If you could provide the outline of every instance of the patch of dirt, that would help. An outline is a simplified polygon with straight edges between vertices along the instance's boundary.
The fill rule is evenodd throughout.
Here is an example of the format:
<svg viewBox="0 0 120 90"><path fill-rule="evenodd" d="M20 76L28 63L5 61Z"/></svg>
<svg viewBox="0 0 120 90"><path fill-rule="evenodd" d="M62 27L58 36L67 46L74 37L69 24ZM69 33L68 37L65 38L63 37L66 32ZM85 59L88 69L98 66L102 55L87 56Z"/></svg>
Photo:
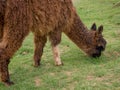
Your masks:
<svg viewBox="0 0 120 90"><path fill-rule="evenodd" d="M97 81L102 81L106 79L105 77L98 77L94 79Z"/></svg>
<svg viewBox="0 0 120 90"><path fill-rule="evenodd" d="M67 90L75 90L75 85L76 87L77 82L73 82L70 84L69 85Z"/></svg>
<svg viewBox="0 0 120 90"><path fill-rule="evenodd" d="M65 72L67 76L71 76L72 74L72 72L68 71Z"/></svg>
<svg viewBox="0 0 120 90"><path fill-rule="evenodd" d="M75 86L77 83L78 82L73 82L69 84L69 85L62 89L63 90L75 90Z"/></svg>
<svg viewBox="0 0 120 90"><path fill-rule="evenodd" d="M98 81L103 81L105 79L102 77L97 77L91 76L87 76L86 80L87 79L89 81L95 80Z"/></svg>
<svg viewBox="0 0 120 90"><path fill-rule="evenodd" d="M55 73L50 73L51 76L55 76Z"/></svg>
<svg viewBox="0 0 120 90"><path fill-rule="evenodd" d="M72 74L78 72L80 70L74 69L74 71L64 71L64 73L68 76L72 76Z"/></svg>
<svg viewBox="0 0 120 90"><path fill-rule="evenodd" d="M108 80L108 79L113 77L113 75L105 76L101 77L97 77L91 75L87 76L86 80L87 79L89 81L95 80L96 81L103 81Z"/></svg>
<svg viewBox="0 0 120 90"><path fill-rule="evenodd" d="M41 81L39 77L35 77L34 82L35 82L35 86L38 87L41 85Z"/></svg>
<svg viewBox="0 0 120 90"><path fill-rule="evenodd" d="M90 81L94 79L94 76L87 76L87 78L86 79Z"/></svg>

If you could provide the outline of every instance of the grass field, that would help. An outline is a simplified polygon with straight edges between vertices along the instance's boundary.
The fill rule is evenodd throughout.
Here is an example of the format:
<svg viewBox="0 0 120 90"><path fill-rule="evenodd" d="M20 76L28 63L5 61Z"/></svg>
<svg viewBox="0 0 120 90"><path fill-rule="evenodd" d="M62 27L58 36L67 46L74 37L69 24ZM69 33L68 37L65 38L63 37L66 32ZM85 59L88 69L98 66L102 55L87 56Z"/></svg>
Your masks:
<svg viewBox="0 0 120 90"><path fill-rule="evenodd" d="M34 48L33 39L33 35L31 34L26 38L22 46L12 59L10 64L9 67L11 79L15 82L15 85L14 85L10 87L5 87L1 82L0 85L0 90L120 90L120 7L113 7L115 3L116 3L120 0L73 0L75 6L77 10L77 11L85 25L89 28L91 27L92 23L96 22L97 25L104 25L104 36L106 39L108 43L105 51L100 58L98 58L94 59L87 56L63 34L62 41L60 45L61 54L61 58L64 64L64 66L55 67L54 62L50 45L49 41L44 49L44 53L42 57L42 62L41 60L42 65L38 68L34 68L33 65L33 52Z"/></svg>

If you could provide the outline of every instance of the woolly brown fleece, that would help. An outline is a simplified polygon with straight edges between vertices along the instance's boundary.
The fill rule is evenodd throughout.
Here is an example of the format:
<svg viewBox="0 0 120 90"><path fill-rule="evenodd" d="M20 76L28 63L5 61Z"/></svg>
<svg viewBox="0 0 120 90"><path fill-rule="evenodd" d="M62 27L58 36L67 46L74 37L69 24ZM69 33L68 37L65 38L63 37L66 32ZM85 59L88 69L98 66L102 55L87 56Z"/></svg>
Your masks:
<svg viewBox="0 0 120 90"><path fill-rule="evenodd" d="M11 82L9 77L8 66L10 59L14 54L20 47L22 43L25 38L29 33L31 30L34 34L34 38L35 48L34 56L35 66L39 66L44 47L47 40L47 36L49 36L51 43L53 47L59 44L61 40L61 33L63 32L79 47L85 52L89 55L94 57L99 56L101 55L101 51L105 48L106 42L102 36L103 25L99 27L98 30L94 30L88 31L87 27L83 24L76 12L71 0L0 0L0 37L1 41L0 46L0 69L1 79L4 84L8 86L13 84L13 82ZM92 27L96 27L95 23Z"/></svg>

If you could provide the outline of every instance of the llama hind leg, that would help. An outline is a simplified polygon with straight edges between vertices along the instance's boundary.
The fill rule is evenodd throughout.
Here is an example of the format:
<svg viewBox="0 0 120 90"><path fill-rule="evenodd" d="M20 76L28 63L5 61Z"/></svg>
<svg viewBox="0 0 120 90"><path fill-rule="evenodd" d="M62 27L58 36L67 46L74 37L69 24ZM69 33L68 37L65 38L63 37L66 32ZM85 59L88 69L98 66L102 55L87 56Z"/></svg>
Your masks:
<svg viewBox="0 0 120 90"><path fill-rule="evenodd" d="M2 41L3 33L3 25L0 24L0 43Z"/></svg>
<svg viewBox="0 0 120 90"><path fill-rule="evenodd" d="M63 65L63 63L61 61L60 57L60 53L58 45L61 41L61 31L55 31L51 33L50 32L49 37L51 42L53 54L55 62L55 65L58 66Z"/></svg>
<svg viewBox="0 0 120 90"><path fill-rule="evenodd" d="M34 56L34 66L37 67L41 64L40 63L41 57L43 53L43 49L47 40L46 36L41 36L43 37L35 35L34 40L35 45Z"/></svg>
<svg viewBox="0 0 120 90"><path fill-rule="evenodd" d="M1 77L2 82L7 86L11 86L10 85L14 84L14 83L10 81L8 67L8 65L10 61L8 60L5 61L0 63L0 67Z"/></svg>
<svg viewBox="0 0 120 90"><path fill-rule="evenodd" d="M3 31L4 21L4 17L0 12L0 42L2 41L3 35Z"/></svg>
<svg viewBox="0 0 120 90"><path fill-rule="evenodd" d="M0 44L0 69L1 79L4 84L8 86L12 85L14 83L10 81L9 73L8 68L9 61L10 59L14 54L21 46L24 39L26 35L27 34L23 34L21 35L23 36L19 35L19 33L14 33L14 37L12 35L11 36L12 37L7 38L3 38L2 42ZM10 36L11 35L9 34L5 34L6 37L6 35ZM17 37L18 38L14 39L12 38Z"/></svg>
<svg viewBox="0 0 120 90"><path fill-rule="evenodd" d="M30 23L29 25L30 20L28 7L26 6L28 6L26 2L28 1L25 2L25 0L7 0L7 4L10 4L6 6L5 17L4 22L7 22L4 24L4 28L3 30L4 34L3 35L2 42L0 44L0 69L1 79L4 84L9 86L9 85L13 84L10 80L8 69L8 67L9 61L8 61L21 46L23 41L26 35L27 36L29 33L29 29ZM16 4L17 2L17 6Z"/></svg>
<svg viewBox="0 0 120 90"><path fill-rule="evenodd" d="M4 16L5 13L6 1L0 0L0 43L2 41L3 33L4 22L4 18L5 14Z"/></svg>
<svg viewBox="0 0 120 90"><path fill-rule="evenodd" d="M22 34L22 36L18 34L20 33L14 33L14 37L12 35L11 36L12 37L7 38L3 38L2 42L0 44L0 69L1 79L3 83L7 86L9 86L13 84L14 83L10 81L9 73L8 68L9 61L10 59L14 54L20 47L21 46L24 39L26 35L27 34ZM10 36L11 35L9 34L5 34L6 37L6 35ZM18 38L14 39L12 38L17 37Z"/></svg>

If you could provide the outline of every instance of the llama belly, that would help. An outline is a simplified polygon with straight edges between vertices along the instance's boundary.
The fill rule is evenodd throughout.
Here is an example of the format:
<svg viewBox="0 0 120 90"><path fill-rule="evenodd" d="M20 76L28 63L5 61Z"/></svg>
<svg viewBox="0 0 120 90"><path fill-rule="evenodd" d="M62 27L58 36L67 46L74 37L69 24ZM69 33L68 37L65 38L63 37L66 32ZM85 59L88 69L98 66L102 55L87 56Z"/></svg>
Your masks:
<svg viewBox="0 0 120 90"><path fill-rule="evenodd" d="M40 14L41 15L34 15L33 17L33 21L32 30L33 32L38 34L42 36L47 34L55 29L56 26L57 28L57 25L55 24L57 24L54 19L51 18L47 20L47 19L44 15Z"/></svg>

